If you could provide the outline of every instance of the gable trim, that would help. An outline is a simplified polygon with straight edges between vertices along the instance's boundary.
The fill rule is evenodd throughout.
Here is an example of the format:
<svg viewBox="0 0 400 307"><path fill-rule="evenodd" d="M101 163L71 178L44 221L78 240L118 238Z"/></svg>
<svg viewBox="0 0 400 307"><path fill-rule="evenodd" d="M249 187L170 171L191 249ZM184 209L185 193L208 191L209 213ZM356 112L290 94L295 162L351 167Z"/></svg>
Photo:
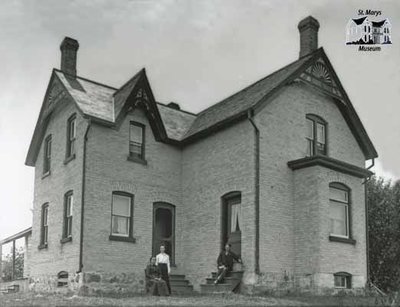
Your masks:
<svg viewBox="0 0 400 307"><path fill-rule="evenodd" d="M53 69L52 72L49 83L47 87L36 124L25 161L25 165L30 166L35 166L36 161L40 150L41 144L43 140L45 131L47 127L49 121L54 111L59 105L59 101L47 111L46 109L47 103L51 89L55 79L60 83L67 97L69 97L68 101L72 101L74 104L80 115L85 116L83 112L78 105L62 82L56 74L57 69Z"/></svg>
<svg viewBox="0 0 400 307"><path fill-rule="evenodd" d="M123 120L128 112L136 108L140 108L143 110L147 117L152 130L156 141L163 141L167 139L167 134L165 128L158 110L156 101L155 100L144 70L142 74L125 101L123 106L115 121L115 128L118 129L121 125ZM147 99L143 98L143 93L141 97L137 97L139 90L143 90L147 97Z"/></svg>

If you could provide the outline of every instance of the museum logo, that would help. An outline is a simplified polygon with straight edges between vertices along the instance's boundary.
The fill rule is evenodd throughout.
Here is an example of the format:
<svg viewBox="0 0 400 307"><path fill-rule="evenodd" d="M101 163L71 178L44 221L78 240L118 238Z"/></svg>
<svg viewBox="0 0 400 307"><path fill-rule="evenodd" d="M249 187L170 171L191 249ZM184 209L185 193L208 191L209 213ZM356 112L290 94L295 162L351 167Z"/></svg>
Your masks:
<svg viewBox="0 0 400 307"><path fill-rule="evenodd" d="M359 45L358 51L381 51L381 45L388 45L392 44L392 31L391 24L388 18L382 18L382 11L372 10L368 9L366 10L358 9L358 17L350 19L346 28L346 45Z"/></svg>

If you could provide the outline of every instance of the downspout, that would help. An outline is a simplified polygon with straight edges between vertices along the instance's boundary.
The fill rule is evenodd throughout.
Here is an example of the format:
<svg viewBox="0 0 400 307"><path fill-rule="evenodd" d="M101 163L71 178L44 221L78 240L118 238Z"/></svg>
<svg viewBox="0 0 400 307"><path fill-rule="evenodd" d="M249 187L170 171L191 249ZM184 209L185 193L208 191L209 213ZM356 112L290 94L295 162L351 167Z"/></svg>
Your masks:
<svg viewBox="0 0 400 307"><path fill-rule="evenodd" d="M255 148L255 188L255 246L255 264L254 269L256 274L260 274L259 257L259 249L260 227L260 169L260 135L259 130L255 123L253 119L254 117L254 110L250 109L248 112L248 118L251 124L254 128Z"/></svg>
<svg viewBox="0 0 400 307"><path fill-rule="evenodd" d="M368 224L369 226L368 211L369 207L368 206L368 197L367 188L365 184L369 181L370 177L367 177L362 184L364 185L365 199L365 215L366 235L366 256L367 268L367 272L366 281L369 286L370 282L370 273L369 254L369 237ZM372 162L372 163L367 169L367 170L371 169L375 164L375 160L373 157Z"/></svg>
<svg viewBox="0 0 400 307"><path fill-rule="evenodd" d="M88 125L86 131L84 135L83 146L83 159L82 172L81 203L81 216L80 235L80 239L79 260L79 268L77 273L78 273L82 272L83 266L83 240L84 234L83 236L84 230L84 212L85 190L86 168L86 149L88 137L88 133L90 129L91 125L91 121L89 118L88 123Z"/></svg>

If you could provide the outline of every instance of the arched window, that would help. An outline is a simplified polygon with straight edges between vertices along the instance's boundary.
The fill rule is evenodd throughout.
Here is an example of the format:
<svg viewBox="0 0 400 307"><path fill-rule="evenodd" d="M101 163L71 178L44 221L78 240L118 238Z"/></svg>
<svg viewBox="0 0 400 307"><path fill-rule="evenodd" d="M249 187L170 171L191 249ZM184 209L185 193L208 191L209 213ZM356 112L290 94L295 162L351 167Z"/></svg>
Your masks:
<svg viewBox="0 0 400 307"><path fill-rule="evenodd" d="M57 275L57 287L61 287L69 285L68 284L68 272L64 271L60 271Z"/></svg>
<svg viewBox="0 0 400 307"><path fill-rule="evenodd" d="M326 145L327 141L326 140L326 127L327 125L325 120L318 116L313 114L306 114L307 130L306 138L307 142L307 156L322 155L327 155Z"/></svg>
<svg viewBox="0 0 400 307"><path fill-rule="evenodd" d="M346 186L340 183L335 182L329 184L329 208L330 230L330 235L337 237L350 238L350 189Z"/></svg>
<svg viewBox="0 0 400 307"><path fill-rule="evenodd" d="M345 288L350 289L351 287L351 279L352 275L350 273L344 272L338 272L334 274L334 287L336 288L347 289Z"/></svg>

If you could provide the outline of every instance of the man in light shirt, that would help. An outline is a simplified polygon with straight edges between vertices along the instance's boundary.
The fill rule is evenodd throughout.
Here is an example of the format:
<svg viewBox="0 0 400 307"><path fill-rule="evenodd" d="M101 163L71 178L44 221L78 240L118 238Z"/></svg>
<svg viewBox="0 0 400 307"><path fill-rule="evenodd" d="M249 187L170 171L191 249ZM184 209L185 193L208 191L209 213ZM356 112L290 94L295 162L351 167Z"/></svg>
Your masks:
<svg viewBox="0 0 400 307"><path fill-rule="evenodd" d="M161 272L161 278L166 282L169 292L169 296L171 293L171 289L169 280L170 268L170 260L169 255L165 253L165 245L161 245L160 248L160 252L156 257L156 264L159 268Z"/></svg>

